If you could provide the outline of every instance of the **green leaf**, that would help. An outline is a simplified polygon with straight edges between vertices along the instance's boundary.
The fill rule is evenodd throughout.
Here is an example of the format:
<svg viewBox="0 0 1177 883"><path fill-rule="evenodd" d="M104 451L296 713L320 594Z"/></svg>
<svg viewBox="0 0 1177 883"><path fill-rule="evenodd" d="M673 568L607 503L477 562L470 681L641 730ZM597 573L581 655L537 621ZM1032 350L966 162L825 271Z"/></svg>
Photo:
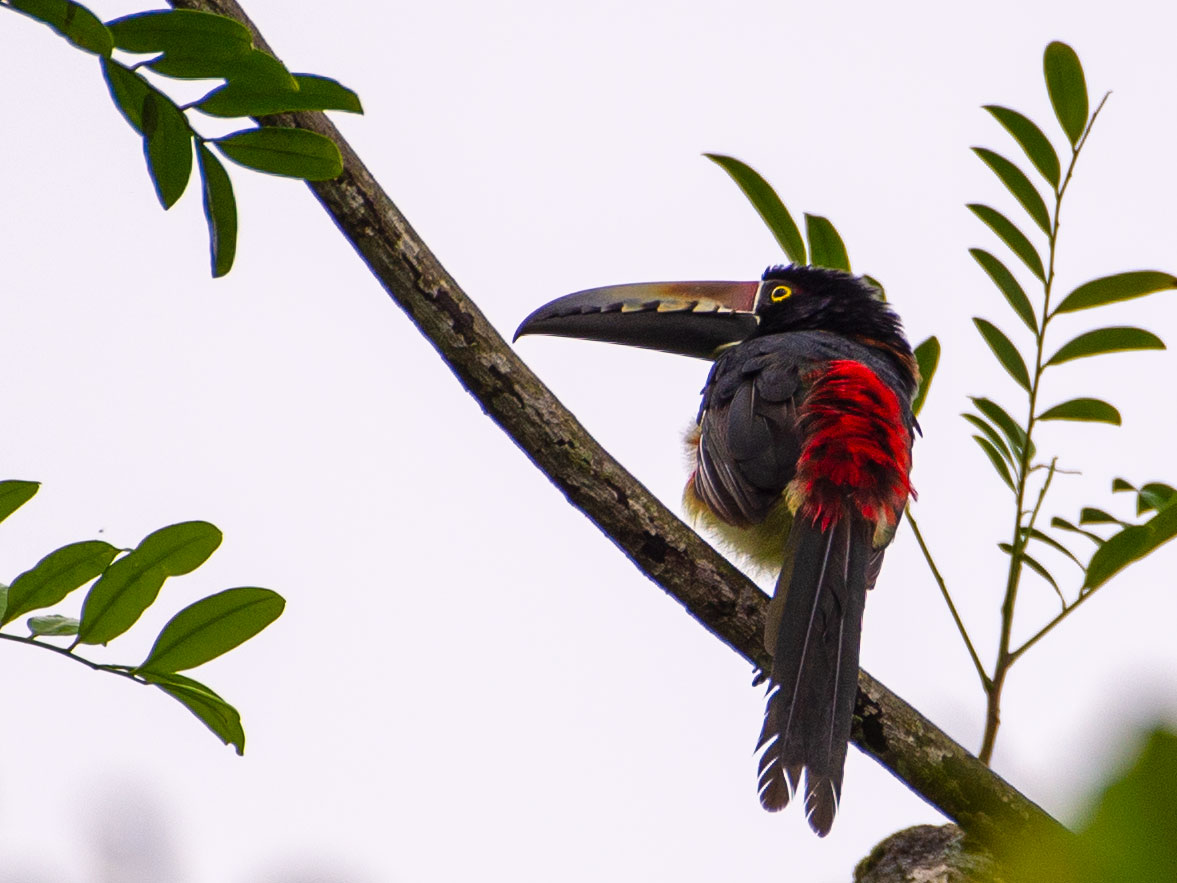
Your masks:
<svg viewBox="0 0 1177 883"><path fill-rule="evenodd" d="M991 150L979 147L973 147L974 152L989 167L1024 208L1042 231L1049 237L1051 230L1051 220L1045 204L1037 190L1022 171L1011 161Z"/></svg>
<svg viewBox="0 0 1177 883"><path fill-rule="evenodd" d="M966 206L999 237L1026 265L1038 279L1045 281L1045 271L1040 257L1026 236L1000 213L988 206L980 204L970 204Z"/></svg>
<svg viewBox="0 0 1177 883"><path fill-rule="evenodd" d="M809 243L809 256L811 265L850 272L850 263L844 243L833 224L826 218L805 213L806 233Z"/></svg>
<svg viewBox="0 0 1177 883"><path fill-rule="evenodd" d="M40 483L36 482L16 480L5 480L0 482L0 521L3 521L32 498L40 488Z"/></svg>
<svg viewBox="0 0 1177 883"><path fill-rule="evenodd" d="M1109 327L1082 334L1065 344L1047 361L1046 365L1057 365L1076 359L1107 353L1133 350L1166 349L1162 340L1153 333L1134 327Z"/></svg>
<svg viewBox="0 0 1177 883"><path fill-rule="evenodd" d="M1080 286L1070 293L1055 309L1054 313L1066 313L1144 296L1161 290L1177 288L1177 278L1170 274L1158 271L1132 271L1095 279Z"/></svg>
<svg viewBox="0 0 1177 883"><path fill-rule="evenodd" d="M239 84L251 89L262 90L278 87L293 91L299 87L294 77L281 61L263 50L253 49L243 57L234 60L232 67L226 72L225 77L229 82ZM159 64L152 65L158 70Z"/></svg>
<svg viewBox="0 0 1177 883"><path fill-rule="evenodd" d="M1056 581L1046 568L1034 558L1023 551L1021 557L1027 566L1052 586L1065 610L1066 604L1065 599Z"/></svg>
<svg viewBox="0 0 1177 883"><path fill-rule="evenodd" d="M1044 55L1044 72L1051 103L1058 119L1072 146L1078 143L1087 124L1088 110L1088 98L1084 74L1078 56L1071 47L1062 42L1054 41L1047 46Z"/></svg>
<svg viewBox="0 0 1177 883"><path fill-rule="evenodd" d="M153 91L151 86L140 76L113 59L102 58L100 63L111 95L117 107L134 130L143 135L143 109L148 95Z"/></svg>
<svg viewBox="0 0 1177 883"><path fill-rule="evenodd" d="M120 550L103 541L83 541L64 546L43 557L34 567L18 576L10 586L7 610L0 619L0 626L30 611L51 606L59 602L72 592L103 573Z"/></svg>
<svg viewBox="0 0 1177 883"><path fill-rule="evenodd" d="M3 617L7 609L9 592L9 586L2 583L0 583L0 617Z"/></svg>
<svg viewBox="0 0 1177 883"><path fill-rule="evenodd" d="M1137 515L1142 514L1147 511L1159 511L1168 507L1177 497L1177 490L1168 484L1157 482L1151 482L1144 485L1139 491L1137 503Z"/></svg>
<svg viewBox="0 0 1177 883"><path fill-rule="evenodd" d="M1015 490L1013 479L1006 463L999 452L988 439L977 435L971 436L983 450L997 473L1012 491Z"/></svg>
<svg viewBox="0 0 1177 883"><path fill-rule="evenodd" d="M1177 535L1177 506L1168 506L1143 525L1131 525L1110 537L1093 555L1088 567L1084 585L1085 589L1095 589L1102 585L1126 566L1145 557Z"/></svg>
<svg viewBox="0 0 1177 883"><path fill-rule="evenodd" d="M74 45L86 51L103 56L110 56L114 44L111 32L89 9L77 3L66 0L9 0L10 7L46 24Z"/></svg>
<svg viewBox="0 0 1177 883"><path fill-rule="evenodd" d="M1177 838L1173 838L1173 819L1177 817L1177 736L1158 727L1150 735L1142 751L1128 764L1116 763L1121 769L1081 816L1087 820L1079 829L1062 837L1039 831L1017 835L1002 846L1002 879L1010 883L1167 883L1177 879Z"/></svg>
<svg viewBox="0 0 1177 883"><path fill-rule="evenodd" d="M1144 557L1155 548L1152 531L1146 525L1130 525L1111 537L1094 552L1087 569L1084 586L1087 590L1099 587L1125 567Z"/></svg>
<svg viewBox="0 0 1177 883"><path fill-rule="evenodd" d="M1071 560L1082 569L1084 569L1082 564L1078 559L1070 550L1057 540L1041 531L1036 528L1032 528L1027 531L1023 530L1023 535L1027 535L1031 538L1051 547Z"/></svg>
<svg viewBox="0 0 1177 883"><path fill-rule="evenodd" d="M983 108L994 116L997 120L1014 138L1034 165L1052 187L1057 191L1060 181L1060 164L1056 153L1049 140L1037 125L1017 111L996 105L987 105Z"/></svg>
<svg viewBox="0 0 1177 883"><path fill-rule="evenodd" d="M282 613L286 602L281 596L267 589L244 587L227 590L196 602L177 613L162 630L146 660L136 669L137 673L151 672L158 674L173 673L198 666L229 651L263 630Z"/></svg>
<svg viewBox="0 0 1177 883"><path fill-rule="evenodd" d="M1112 482L1112 493L1131 491L1135 492L1137 489L1130 483L1124 479L1117 477Z"/></svg>
<svg viewBox="0 0 1177 883"><path fill-rule="evenodd" d="M985 271L1004 296L1015 312L1032 333L1038 335L1038 324L1034 309L1028 297L1014 276L998 259L988 252L978 248L973 248L968 251Z"/></svg>
<svg viewBox="0 0 1177 883"><path fill-rule="evenodd" d="M148 92L143 107L142 122L148 168L158 197L164 209L169 209L183 194L191 175L193 134L182 111L166 96L153 89Z"/></svg>
<svg viewBox="0 0 1177 883"><path fill-rule="evenodd" d="M1007 462L1016 469L1017 465L1016 461L1006 442L994 427L987 421L976 415L967 412L961 414L968 422L981 431Z"/></svg>
<svg viewBox="0 0 1177 883"><path fill-rule="evenodd" d="M1083 507L1080 512L1079 524L1125 524L1122 521L1114 517L1105 511L1094 507Z"/></svg>
<svg viewBox="0 0 1177 883"><path fill-rule="evenodd" d="M1079 863L1084 871L1083 883L1114 880L1118 883L1144 883L1177 879L1177 841L1171 836L1173 819L1177 817L1177 736L1158 727L1148 737L1142 749L1127 771L1105 788L1096 805L1087 815L1089 820L1078 839L1084 851Z"/></svg>
<svg viewBox="0 0 1177 883"><path fill-rule="evenodd" d="M156 674L145 671L144 678L181 703L214 733L224 744L234 746L239 756L244 754L245 735L242 727L239 713L222 698L206 686L190 678L177 674Z"/></svg>
<svg viewBox="0 0 1177 883"><path fill-rule="evenodd" d="M912 412L917 418L922 409L937 369L941 353L941 348L937 338L933 336L926 339L916 347L914 354L917 364L919 376L919 384L912 403Z"/></svg>
<svg viewBox="0 0 1177 883"><path fill-rule="evenodd" d="M149 67L158 74L179 79L198 79L221 78L256 91L275 89L290 91L297 89L297 83L291 74L280 61L262 50L251 49L245 53L228 57L212 56L201 53L189 54L170 52L149 62Z"/></svg>
<svg viewBox="0 0 1177 883"><path fill-rule="evenodd" d="M1056 581L1046 568L1039 562L1023 550L1017 557L1052 586L1065 610L1066 604L1065 599ZM1007 543L999 543L998 547L1008 555L1013 555L1013 547Z"/></svg>
<svg viewBox="0 0 1177 883"><path fill-rule="evenodd" d="M214 141L220 150L230 159L244 166L268 173L316 181L333 179L342 172L342 158L338 148L330 139L316 133L302 129L265 126L232 134Z"/></svg>
<svg viewBox="0 0 1177 883"><path fill-rule="evenodd" d="M356 93L331 79L308 74L293 74L298 90L275 88L256 90L248 83L240 81L230 82L210 93L195 105L196 109L208 115L218 117L256 117L301 110L335 110L362 113L362 106Z"/></svg>
<svg viewBox="0 0 1177 883"><path fill-rule="evenodd" d="M1081 529L1065 519L1058 517L1053 517L1051 521L1052 527L1069 531L1084 536L1093 541L1098 547L1105 542L1103 538L1093 532Z"/></svg>
<svg viewBox="0 0 1177 883"><path fill-rule="evenodd" d="M120 111L134 130L144 137L144 150L149 172L158 197L164 208L170 208L184 192L191 174L193 133L183 113L168 97L148 83L138 74L114 60L104 58L100 61L110 93Z"/></svg>
<svg viewBox="0 0 1177 883"><path fill-rule="evenodd" d="M189 10L140 12L113 20L107 24L117 46L127 51L140 53L175 52L180 54L225 57L244 54L252 48L252 36L246 27L234 19L211 13Z"/></svg>
<svg viewBox="0 0 1177 883"><path fill-rule="evenodd" d="M51 615L35 616L28 618L27 624L32 636L68 636L78 634L79 621L75 618L56 614Z"/></svg>
<svg viewBox="0 0 1177 883"><path fill-rule="evenodd" d="M1077 398L1059 404L1050 408L1038 416L1038 420L1068 420L1098 422L1104 422L1116 425L1121 425L1121 415L1115 407L1101 400L1092 398Z"/></svg>
<svg viewBox="0 0 1177 883"><path fill-rule="evenodd" d="M1025 430L1009 416L1007 412L994 402L984 397L969 397L979 411L1000 428L1010 443L1011 450L1020 456L1021 452L1027 441ZM1028 458L1032 459L1035 453L1035 448L1031 442Z"/></svg>
<svg viewBox="0 0 1177 883"><path fill-rule="evenodd" d="M764 221L790 260L798 264L807 264L806 249L799 230L785 206L771 186L754 170L742 162L730 156L706 153L704 155L724 169L740 188Z"/></svg>
<svg viewBox="0 0 1177 883"><path fill-rule="evenodd" d="M208 226L213 277L218 278L227 274L233 265L237 241L237 215L235 198L230 179L224 167L216 157L202 142L197 147L198 165L202 181L203 208Z"/></svg>
<svg viewBox="0 0 1177 883"><path fill-rule="evenodd" d="M135 550L112 564L90 590L83 605L79 643L105 644L129 629L156 599L166 578L188 573L203 564L221 543L222 535L216 527L205 522L196 521L176 524L157 530L144 539Z"/></svg>
<svg viewBox="0 0 1177 883"><path fill-rule="evenodd" d="M1024 361L1013 344L1000 329L986 320L974 317L973 321L982 336L998 360L1015 381L1026 390L1030 391L1030 378Z"/></svg>

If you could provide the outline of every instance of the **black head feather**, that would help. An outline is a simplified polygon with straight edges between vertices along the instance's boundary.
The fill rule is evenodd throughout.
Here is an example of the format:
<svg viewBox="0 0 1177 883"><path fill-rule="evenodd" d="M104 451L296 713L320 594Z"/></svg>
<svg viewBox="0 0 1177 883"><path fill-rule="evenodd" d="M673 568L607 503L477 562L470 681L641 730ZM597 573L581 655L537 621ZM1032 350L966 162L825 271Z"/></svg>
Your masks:
<svg viewBox="0 0 1177 883"><path fill-rule="evenodd" d="M864 340L872 340L895 349L903 355L911 355L911 349L904 336L899 318L879 297L879 290L860 277L836 270L808 266L788 265L770 267L764 274L755 309L759 319L759 333L763 335L792 331L824 330Z"/></svg>
<svg viewBox="0 0 1177 883"><path fill-rule="evenodd" d="M799 331L823 331L845 336L880 349L907 375L912 375L914 368L912 349L903 332L900 319L881 298L879 290L865 279L842 271L819 267L791 264L768 267L763 276L755 307L759 321L758 336Z"/></svg>

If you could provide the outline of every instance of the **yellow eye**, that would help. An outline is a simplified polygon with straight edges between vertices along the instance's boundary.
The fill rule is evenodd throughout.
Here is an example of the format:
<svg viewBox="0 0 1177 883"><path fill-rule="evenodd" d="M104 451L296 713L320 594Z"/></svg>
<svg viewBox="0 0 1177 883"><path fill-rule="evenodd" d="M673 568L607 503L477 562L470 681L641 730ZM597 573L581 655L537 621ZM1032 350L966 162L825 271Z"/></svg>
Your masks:
<svg viewBox="0 0 1177 883"><path fill-rule="evenodd" d="M771 300L774 302L779 302L787 299L794 293L790 287L783 285L775 285L770 293Z"/></svg>

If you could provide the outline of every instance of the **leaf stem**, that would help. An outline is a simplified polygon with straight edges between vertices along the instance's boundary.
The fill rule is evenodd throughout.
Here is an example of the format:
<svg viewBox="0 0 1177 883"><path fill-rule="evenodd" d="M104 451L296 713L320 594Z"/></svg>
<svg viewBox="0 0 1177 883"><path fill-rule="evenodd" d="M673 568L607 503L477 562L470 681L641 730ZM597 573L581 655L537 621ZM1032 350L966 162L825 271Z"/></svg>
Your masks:
<svg viewBox="0 0 1177 883"><path fill-rule="evenodd" d="M1079 595L1073 603L1066 607L1050 621L1018 648L1010 653L1011 662L1019 658L1072 612L1095 593L1099 587L1095 587Z"/></svg>
<svg viewBox="0 0 1177 883"><path fill-rule="evenodd" d="M148 684L145 680L134 674L130 666L96 663L72 652L72 648L61 647L39 640L32 636L24 637L0 632L0 640L5 640L32 646L51 651L80 663L95 671L102 671L121 676L142 684Z"/></svg>
<svg viewBox="0 0 1177 883"><path fill-rule="evenodd" d="M946 583L933 558L910 508L906 507L905 513L921 550L961 635L984 688L988 691L990 684L990 680L964 624L949 593Z"/></svg>
<svg viewBox="0 0 1177 883"><path fill-rule="evenodd" d="M1043 371L1043 354L1046 328L1050 318L1049 309L1050 292L1054 274L1054 264L1061 198L1074 164L1074 155L1066 177L1056 196L1055 209L1049 244L1048 268L1044 285L1044 296L1041 326L1035 336L1035 365L1028 394L1028 415L1019 454L1015 492L1015 518L1010 548L1010 560L1005 593L1001 608L1001 626L997 656L987 691L986 722L978 758L987 765L991 760L1000 721L1000 701L1005 680L1013 661L1010 652L1015 605L1023 566L1022 553L1029 534L1023 530L1024 506L1028 480L1031 468L1032 435L1035 424L1038 391Z"/></svg>
<svg viewBox="0 0 1177 883"><path fill-rule="evenodd" d="M1054 476L1057 470L1057 456L1051 459L1051 462L1048 467L1047 475L1039 491L1037 500L1026 525L1026 532L1028 533L1033 530L1044 499Z"/></svg>

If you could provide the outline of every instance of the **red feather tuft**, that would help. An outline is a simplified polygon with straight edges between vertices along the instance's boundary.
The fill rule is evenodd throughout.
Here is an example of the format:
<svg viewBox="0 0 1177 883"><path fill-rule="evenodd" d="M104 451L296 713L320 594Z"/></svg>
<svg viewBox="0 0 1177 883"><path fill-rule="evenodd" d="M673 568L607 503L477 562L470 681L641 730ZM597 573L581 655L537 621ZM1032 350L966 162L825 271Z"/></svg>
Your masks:
<svg viewBox="0 0 1177 883"><path fill-rule="evenodd" d="M867 366L853 360L832 361L815 380L799 411L806 442L799 458L795 487L801 492L800 512L824 531L844 517L846 503L864 519L878 526L895 527L909 495L915 496L909 481L911 435L896 396Z"/></svg>

